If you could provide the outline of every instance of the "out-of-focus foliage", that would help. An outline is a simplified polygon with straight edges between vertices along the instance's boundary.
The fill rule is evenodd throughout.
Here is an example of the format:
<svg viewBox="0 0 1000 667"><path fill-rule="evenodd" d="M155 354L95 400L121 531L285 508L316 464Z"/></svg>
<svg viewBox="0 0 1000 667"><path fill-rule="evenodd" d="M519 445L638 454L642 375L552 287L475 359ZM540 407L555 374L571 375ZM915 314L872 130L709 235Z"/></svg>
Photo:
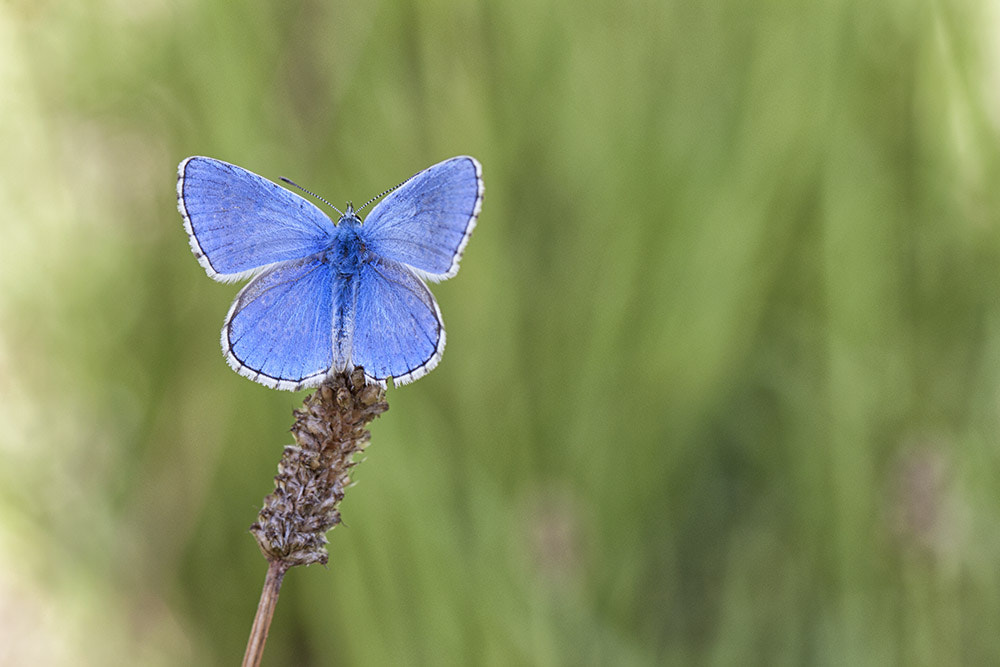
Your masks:
<svg viewBox="0 0 1000 667"><path fill-rule="evenodd" d="M985 2L534 2L79 2L0 3L0 642L0 663L45 665L234 664L241 655L266 567L247 529L267 492L300 396L268 390L230 372L218 348L218 329L237 287L210 282L191 255L174 202L175 166L191 153L218 157L273 178L286 175L336 202L364 199L441 159L467 152L483 162L487 197L458 278L436 287L450 342L440 368L415 384L393 391L331 538L331 566L294 571L286 579L265 658L272 665L496 664L994 664L1000 661L1000 334L999 9Z"/></svg>

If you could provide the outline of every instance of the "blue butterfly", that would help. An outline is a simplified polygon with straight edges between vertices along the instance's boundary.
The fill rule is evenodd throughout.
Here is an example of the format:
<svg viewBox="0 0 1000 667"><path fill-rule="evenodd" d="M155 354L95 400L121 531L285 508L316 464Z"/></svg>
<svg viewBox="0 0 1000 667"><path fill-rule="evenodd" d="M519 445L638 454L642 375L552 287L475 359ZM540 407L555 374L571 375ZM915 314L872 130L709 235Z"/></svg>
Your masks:
<svg viewBox="0 0 1000 667"><path fill-rule="evenodd" d="M440 310L425 281L440 281L455 275L481 208L484 187L480 162L468 156L454 157L417 173L383 198L362 222L350 203L336 223L308 200L250 171L215 159L195 156L182 161L178 170L178 204L194 255L212 279L227 282L253 278L238 294L225 319L220 341L228 363L240 374L269 387L292 391L321 384L331 373L360 366L369 382L402 384L416 380L434 368L441 358L446 339Z"/></svg>

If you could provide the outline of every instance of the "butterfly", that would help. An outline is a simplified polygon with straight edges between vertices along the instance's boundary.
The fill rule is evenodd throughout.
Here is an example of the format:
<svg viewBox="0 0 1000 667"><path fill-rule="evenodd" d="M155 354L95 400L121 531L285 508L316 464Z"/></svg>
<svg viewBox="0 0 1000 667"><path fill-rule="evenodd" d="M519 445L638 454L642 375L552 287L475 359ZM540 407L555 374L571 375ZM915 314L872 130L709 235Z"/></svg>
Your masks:
<svg viewBox="0 0 1000 667"><path fill-rule="evenodd" d="M319 385L333 373L361 366L368 381L384 386L391 377L395 386L417 380L435 367L441 358L446 338L440 310L426 283L453 277L481 209L484 187L480 162L469 156L453 157L421 171L388 192L362 221L350 202L336 223L308 200L246 169L212 158L192 156L179 163L177 187L178 205L192 250L209 277L224 282L252 279L238 294L227 315L221 334L222 349L230 366L240 374L269 387L292 391Z"/></svg>

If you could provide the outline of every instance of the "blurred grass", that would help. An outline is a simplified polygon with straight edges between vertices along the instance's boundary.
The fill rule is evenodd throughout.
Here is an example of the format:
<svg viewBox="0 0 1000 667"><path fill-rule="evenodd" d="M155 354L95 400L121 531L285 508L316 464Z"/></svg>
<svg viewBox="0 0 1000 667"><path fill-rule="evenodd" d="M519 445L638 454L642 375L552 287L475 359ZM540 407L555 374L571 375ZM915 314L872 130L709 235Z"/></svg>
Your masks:
<svg viewBox="0 0 1000 667"><path fill-rule="evenodd" d="M0 5L0 207L4 212L0 267L0 664L226 664L241 655L265 568L246 529L267 492L299 396L265 390L226 369L215 333L237 288L212 283L190 255L174 202L174 166L190 153L216 156L270 177L286 175L336 202L366 198L439 159L467 152L483 161L487 188L483 214L457 279L436 287L450 341L441 367L417 384L394 392L343 508L346 525L331 533L331 565L289 574L265 657L270 664L991 664L999 661L1000 458L997 437L1000 373L1000 251L996 7L985 3L688 3L293 3L154 2L30 3L17 0Z"/></svg>

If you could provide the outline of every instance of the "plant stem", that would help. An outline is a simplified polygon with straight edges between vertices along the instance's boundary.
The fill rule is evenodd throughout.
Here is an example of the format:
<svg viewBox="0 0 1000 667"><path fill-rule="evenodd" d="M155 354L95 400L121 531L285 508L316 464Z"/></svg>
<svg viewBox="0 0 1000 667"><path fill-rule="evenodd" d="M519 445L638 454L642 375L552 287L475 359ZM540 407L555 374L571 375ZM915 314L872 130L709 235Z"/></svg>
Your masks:
<svg viewBox="0 0 1000 667"><path fill-rule="evenodd" d="M258 667L260 663L284 576L289 566L279 561L270 561L257 610L252 627L242 665L244 667Z"/></svg>

